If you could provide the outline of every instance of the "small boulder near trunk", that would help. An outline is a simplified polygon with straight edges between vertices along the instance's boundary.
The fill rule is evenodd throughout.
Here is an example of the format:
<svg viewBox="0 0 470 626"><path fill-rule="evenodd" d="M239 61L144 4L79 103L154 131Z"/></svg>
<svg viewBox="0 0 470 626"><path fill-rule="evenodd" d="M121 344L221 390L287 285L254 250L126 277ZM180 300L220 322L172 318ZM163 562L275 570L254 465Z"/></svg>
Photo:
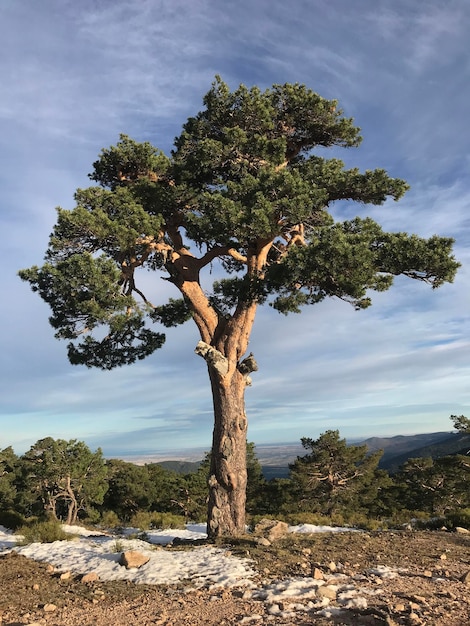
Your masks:
<svg viewBox="0 0 470 626"><path fill-rule="evenodd" d="M262 537L266 539L271 543L281 538L285 537L288 533L288 524L277 520L266 519L262 519L255 527L253 533L255 536Z"/></svg>

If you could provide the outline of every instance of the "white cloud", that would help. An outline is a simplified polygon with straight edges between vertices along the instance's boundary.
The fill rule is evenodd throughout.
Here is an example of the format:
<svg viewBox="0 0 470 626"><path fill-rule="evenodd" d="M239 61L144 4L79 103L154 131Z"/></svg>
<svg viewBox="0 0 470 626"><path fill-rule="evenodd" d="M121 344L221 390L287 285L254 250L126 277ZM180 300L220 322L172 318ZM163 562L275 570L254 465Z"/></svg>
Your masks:
<svg viewBox="0 0 470 626"><path fill-rule="evenodd" d="M0 101L0 226L5 234L1 255L4 299L0 310L2 367L1 388L2 415L7 422L6 442L26 446L50 432L61 438L87 437L97 445L108 442L110 449L138 443L160 449L171 447L210 443L211 404L205 364L192 353L198 336L190 325L168 333L167 346L143 364L109 373L75 369L66 362L65 345L55 341L47 323L48 309L15 277L18 268L41 262L58 205L72 207L75 187L88 185L87 174L101 147L116 141L119 131L151 141L168 151L187 116L196 113L216 71L235 88L240 82L268 87L272 82L302 82L327 97L335 98L363 129L364 143L358 151L330 152L361 168L382 166L413 184L403 201L379 207L353 207L347 215L369 214L388 230L405 230L427 236L435 233L456 237L456 256L463 264L454 284L433 292L426 286L401 280L387 294L375 294L373 308L357 314L344 303L330 301L287 319L270 310L260 311L250 345L261 367L247 393L248 414L256 441L294 440L333 427L351 433L446 430L449 413L469 410L468 382L470 197L467 112L470 90L467 36L470 16L467 0L455 0L444 7L436 0L420 5L391 0L373 6L368 2L311 3L303 0L293 4L263 0L222 5L214 0L151 0L79 3L29 2L1 4L0 27L4 53L0 61L1 96Z"/></svg>

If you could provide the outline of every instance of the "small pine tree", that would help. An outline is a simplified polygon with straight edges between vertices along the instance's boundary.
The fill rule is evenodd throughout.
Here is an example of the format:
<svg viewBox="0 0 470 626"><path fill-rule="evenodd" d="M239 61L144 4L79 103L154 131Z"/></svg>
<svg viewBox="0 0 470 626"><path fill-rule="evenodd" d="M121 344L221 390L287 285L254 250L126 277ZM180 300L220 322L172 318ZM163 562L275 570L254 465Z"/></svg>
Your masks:
<svg viewBox="0 0 470 626"><path fill-rule="evenodd" d="M386 473L377 469L383 450L368 455L367 446L348 446L345 439L340 439L338 431L328 430L316 440L304 437L301 441L304 448L310 452L306 455L298 458L290 467L293 493L296 495L298 510L315 512L327 515L345 511L366 512L375 499L379 490L385 483L387 479Z"/></svg>

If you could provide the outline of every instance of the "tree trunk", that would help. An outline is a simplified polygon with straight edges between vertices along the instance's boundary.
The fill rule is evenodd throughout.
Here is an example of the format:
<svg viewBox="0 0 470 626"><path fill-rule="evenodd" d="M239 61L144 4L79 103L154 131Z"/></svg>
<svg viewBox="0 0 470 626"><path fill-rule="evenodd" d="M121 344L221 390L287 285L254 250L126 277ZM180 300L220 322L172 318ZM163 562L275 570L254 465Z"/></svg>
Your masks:
<svg viewBox="0 0 470 626"><path fill-rule="evenodd" d="M246 444L247 422L244 398L246 379L237 369L232 376L222 377L218 371L209 366L214 408L214 425L210 472L208 481L209 489L207 532L210 539L222 536L239 536L245 532L245 510L247 477L246 460Z"/></svg>
<svg viewBox="0 0 470 626"><path fill-rule="evenodd" d="M66 483L65 492L69 499L67 521L65 522L69 525L73 524L76 522L78 514L78 505L77 500L72 488L71 483L71 477L68 475L66 478Z"/></svg>

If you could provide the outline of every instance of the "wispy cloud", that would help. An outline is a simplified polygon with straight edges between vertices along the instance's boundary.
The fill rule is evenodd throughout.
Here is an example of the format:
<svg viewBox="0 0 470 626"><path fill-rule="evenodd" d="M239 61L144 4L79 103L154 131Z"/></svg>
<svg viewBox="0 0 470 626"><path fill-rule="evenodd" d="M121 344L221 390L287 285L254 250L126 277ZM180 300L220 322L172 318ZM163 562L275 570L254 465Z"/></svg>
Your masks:
<svg viewBox="0 0 470 626"><path fill-rule="evenodd" d="M418 3L397 0L324 3L241 0L231 4L207 0L166 0L54 2L3 2L0 7L0 35L2 39L0 118L0 228L6 234L1 252L3 299L0 311L1 413L7 423L2 442L25 448L41 436L78 437L107 448L108 453L129 447L164 448L210 444L211 403L205 363L192 353L198 337L191 325L169 332L166 347L142 364L113 372L79 370L67 364L64 344L55 341L47 323L48 309L15 277L18 269L41 261L55 217L53 206L73 207L74 188L90 184L87 175L101 147L114 143L121 131L169 150L185 119L201 109L201 98L218 72L231 86L299 82L339 102L363 129L364 141L359 150L327 152L361 168L386 167L391 175L408 179L413 187L401 202L378 207L337 207L338 218L369 214L387 229L454 236L458 260L463 264L454 284L433 292L428 287L398 278L392 291L374 295L374 307L358 314L345 304L331 300L287 319L269 309L260 311L250 346L261 366L246 394L251 437L257 441L294 441L334 426L346 435L446 430L450 413L470 411L467 358L470 317L469 131L467 121L470 84L467 37L470 29L470 4L465 0ZM165 283L165 295L175 295Z"/></svg>

